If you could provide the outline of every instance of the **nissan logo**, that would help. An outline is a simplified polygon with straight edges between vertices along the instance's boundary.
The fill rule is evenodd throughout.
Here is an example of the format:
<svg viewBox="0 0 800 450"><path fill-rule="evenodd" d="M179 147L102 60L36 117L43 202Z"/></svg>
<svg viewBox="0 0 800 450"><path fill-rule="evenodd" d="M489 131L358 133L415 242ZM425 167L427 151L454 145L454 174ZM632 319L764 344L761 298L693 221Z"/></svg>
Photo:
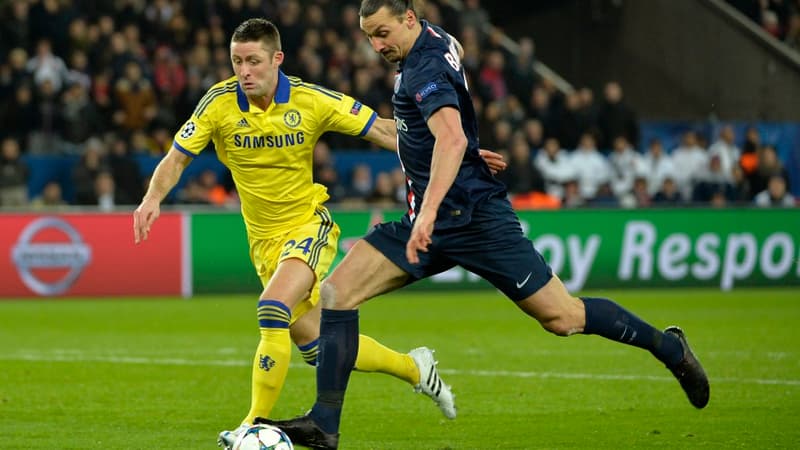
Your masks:
<svg viewBox="0 0 800 450"><path fill-rule="evenodd" d="M83 241L77 230L64 220L53 217L44 217L31 222L22 232L16 244L12 249L12 259L25 285L37 294L45 296L57 295L66 292L76 280L91 259L91 249ZM68 236L70 242L32 242L34 237L40 232L52 228L57 229ZM59 269L68 267L69 271L61 280L54 282L44 282L36 277L33 269Z"/></svg>

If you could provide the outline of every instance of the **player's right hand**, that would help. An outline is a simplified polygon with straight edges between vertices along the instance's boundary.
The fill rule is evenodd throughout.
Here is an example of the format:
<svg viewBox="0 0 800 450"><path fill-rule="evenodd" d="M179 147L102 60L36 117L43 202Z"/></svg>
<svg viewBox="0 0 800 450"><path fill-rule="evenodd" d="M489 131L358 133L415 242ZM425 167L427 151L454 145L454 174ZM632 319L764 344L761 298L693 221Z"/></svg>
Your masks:
<svg viewBox="0 0 800 450"><path fill-rule="evenodd" d="M145 199L134 212L133 216L134 222L134 242L137 244L147 239L151 226L160 215L160 207L159 202Z"/></svg>
<svg viewBox="0 0 800 450"><path fill-rule="evenodd" d="M479 149L479 153L482 159L486 162L489 167L492 174L495 175L499 172L506 170L508 164L504 161L504 157L502 154L494 152L490 150L484 149Z"/></svg>
<svg viewBox="0 0 800 450"><path fill-rule="evenodd" d="M423 210L415 219L409 239L406 246L406 256L408 261L412 264L418 264L420 261L418 254L419 251L424 252L428 252L429 245L432 243L432 235L436 218L436 213L427 214Z"/></svg>

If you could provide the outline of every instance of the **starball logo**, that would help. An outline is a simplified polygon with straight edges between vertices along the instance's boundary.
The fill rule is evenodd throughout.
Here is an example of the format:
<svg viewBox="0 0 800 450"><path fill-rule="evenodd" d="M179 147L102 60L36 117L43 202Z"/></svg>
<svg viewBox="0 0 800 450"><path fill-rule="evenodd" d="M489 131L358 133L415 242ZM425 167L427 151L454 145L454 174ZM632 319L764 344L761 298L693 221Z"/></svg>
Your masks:
<svg viewBox="0 0 800 450"><path fill-rule="evenodd" d="M24 228L11 252L11 257L24 284L37 294L46 296L62 294L68 290L91 260L91 248L84 243L81 235L73 226L61 219L53 217L43 217L32 222ZM37 276L37 269L57 269L66 270L66 274L60 279L56 281L46 281ZM68 241L64 242L37 241L37 236L52 229L67 237Z"/></svg>

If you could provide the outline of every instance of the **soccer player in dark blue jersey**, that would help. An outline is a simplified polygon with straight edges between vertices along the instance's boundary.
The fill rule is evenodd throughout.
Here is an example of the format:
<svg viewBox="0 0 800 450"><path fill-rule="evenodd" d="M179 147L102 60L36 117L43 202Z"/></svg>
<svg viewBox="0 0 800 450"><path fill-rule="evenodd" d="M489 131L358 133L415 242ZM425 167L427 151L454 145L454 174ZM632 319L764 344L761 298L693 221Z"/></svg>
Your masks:
<svg viewBox="0 0 800 450"><path fill-rule="evenodd" d="M358 349L358 306L369 299L459 265L487 279L527 314L539 321L545 329L557 335L593 334L648 350L674 374L694 407L705 408L709 398L709 383L702 367L691 351L680 327L670 327L661 332L609 299L572 296L523 233L518 219L509 202L503 184L494 178L478 153L477 123L460 58L459 43L440 28L417 18L412 0L363 0L360 8L361 26L374 49L390 62L400 63L392 99L398 135L398 152L407 178L408 212L399 221L380 224L354 246L321 287L322 306L316 403L307 415L285 421L266 421L284 429L295 444L324 449L337 449L341 410L349 377ZM441 379L422 380L435 386Z"/></svg>

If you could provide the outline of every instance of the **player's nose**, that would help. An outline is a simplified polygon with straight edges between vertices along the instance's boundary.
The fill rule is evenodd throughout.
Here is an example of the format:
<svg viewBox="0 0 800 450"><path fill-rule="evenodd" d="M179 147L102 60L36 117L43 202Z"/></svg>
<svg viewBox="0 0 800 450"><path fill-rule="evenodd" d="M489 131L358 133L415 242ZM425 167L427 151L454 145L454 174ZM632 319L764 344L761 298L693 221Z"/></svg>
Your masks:
<svg viewBox="0 0 800 450"><path fill-rule="evenodd" d="M383 42L383 41L378 39L372 38L371 43L372 47L376 52L381 53L382 51L386 46Z"/></svg>

